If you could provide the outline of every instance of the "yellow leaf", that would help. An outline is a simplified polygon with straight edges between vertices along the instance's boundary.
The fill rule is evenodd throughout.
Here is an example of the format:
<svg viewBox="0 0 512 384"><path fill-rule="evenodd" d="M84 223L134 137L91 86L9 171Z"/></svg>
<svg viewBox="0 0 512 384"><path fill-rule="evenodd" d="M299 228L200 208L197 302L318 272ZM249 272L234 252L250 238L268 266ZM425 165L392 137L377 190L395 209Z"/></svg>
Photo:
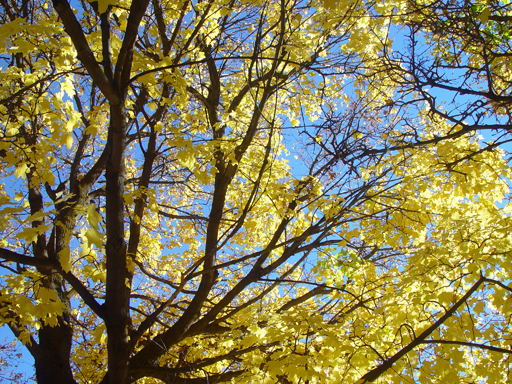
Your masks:
<svg viewBox="0 0 512 384"><path fill-rule="evenodd" d="M337 2L337 0L324 0L323 3L325 8L329 9L333 9L336 8Z"/></svg>
<svg viewBox="0 0 512 384"><path fill-rule="evenodd" d="M73 138L71 134L67 134L66 136L65 134L65 143L68 150L71 150L73 143Z"/></svg>
<svg viewBox="0 0 512 384"><path fill-rule="evenodd" d="M482 23L486 23L488 20L491 13L489 8L487 6L481 13L478 18Z"/></svg>
<svg viewBox="0 0 512 384"><path fill-rule="evenodd" d="M105 344L106 340L106 336L105 332L106 328L105 324L101 324L95 328L92 332L92 334L94 341L98 344Z"/></svg>
<svg viewBox="0 0 512 384"><path fill-rule="evenodd" d="M40 225L37 227L33 228L29 227L27 228L23 228L22 232L16 234L16 238L22 239L28 242L33 242L37 241L37 236L41 234L50 228L50 225Z"/></svg>
<svg viewBox="0 0 512 384"><path fill-rule="evenodd" d="M185 167L191 170L193 169L196 162L196 159L192 150L182 150L178 152L177 157L177 158L179 162L182 167Z"/></svg>
<svg viewBox="0 0 512 384"><path fill-rule="evenodd" d="M71 268L71 262L70 253L70 249L66 247L60 253L59 251L60 259L61 260L59 260L62 267L65 272L69 272Z"/></svg>
<svg viewBox="0 0 512 384"><path fill-rule="evenodd" d="M40 211L29 216L26 220L29 223L36 221L38 221L48 215L50 214L48 212Z"/></svg>
<svg viewBox="0 0 512 384"><path fill-rule="evenodd" d="M100 14L105 13L109 5L116 4L117 2L117 0L97 0L98 3L98 11ZM97 1L95 0L93 1L91 1L91 3L95 1Z"/></svg>
<svg viewBox="0 0 512 384"><path fill-rule="evenodd" d="M22 162L16 168L15 173L15 177L18 178L23 178L27 175L26 174L28 168L26 163Z"/></svg>
<svg viewBox="0 0 512 384"><path fill-rule="evenodd" d="M90 229L86 231L84 235L87 239L89 244L93 244L99 249L101 249L103 245L103 235L100 233L94 228L90 228Z"/></svg>
<svg viewBox="0 0 512 384"><path fill-rule="evenodd" d="M96 206L93 202L93 204L89 204L87 207L87 220L89 224L92 228L99 229L98 223L102 220L101 214L96 210Z"/></svg>

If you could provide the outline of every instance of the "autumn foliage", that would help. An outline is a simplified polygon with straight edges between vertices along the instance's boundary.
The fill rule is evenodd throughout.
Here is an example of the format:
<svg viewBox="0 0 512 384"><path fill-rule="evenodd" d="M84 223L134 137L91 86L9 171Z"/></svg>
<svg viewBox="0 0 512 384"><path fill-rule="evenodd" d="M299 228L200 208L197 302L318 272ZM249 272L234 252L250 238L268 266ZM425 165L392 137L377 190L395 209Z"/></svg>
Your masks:
<svg viewBox="0 0 512 384"><path fill-rule="evenodd" d="M512 262L509 145L512 101L511 43L512 7L507 1L448 1L218 0L122 0L80 1L0 0L0 214L0 324L8 326L34 358L37 383L369 383L503 383L511 380Z"/></svg>

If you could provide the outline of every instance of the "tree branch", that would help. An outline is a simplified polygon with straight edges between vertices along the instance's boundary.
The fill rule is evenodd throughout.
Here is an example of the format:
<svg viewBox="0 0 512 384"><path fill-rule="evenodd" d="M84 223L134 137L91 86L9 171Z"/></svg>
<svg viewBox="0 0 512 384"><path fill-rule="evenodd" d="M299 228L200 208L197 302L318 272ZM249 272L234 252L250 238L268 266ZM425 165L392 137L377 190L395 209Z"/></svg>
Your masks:
<svg viewBox="0 0 512 384"><path fill-rule="evenodd" d="M126 29L121 48L118 56L114 74L114 82L123 95L123 89L128 86L128 82L130 75L133 52L133 47L138 34L138 29L143 16L149 3L149 0L141 0L137 1L132 1L130 9Z"/></svg>
<svg viewBox="0 0 512 384"><path fill-rule="evenodd" d="M79 280L70 272L64 272L59 262L53 259L42 259L26 256L0 247L0 258L17 263L55 271L64 277L80 296L84 301L100 318L104 318L104 309L96 300L80 280Z"/></svg>
<svg viewBox="0 0 512 384"><path fill-rule="evenodd" d="M79 59L85 67L97 86L109 101L118 104L120 100L108 79L98 63L92 51L89 46L81 26L67 0L53 0L53 5L64 25L66 31L70 37L76 50Z"/></svg>
<svg viewBox="0 0 512 384"><path fill-rule="evenodd" d="M485 282L485 278L482 275L477 282L468 290L464 296L463 296L442 316L432 325L423 332L409 344L387 360L364 375L357 383L364 383L373 382L389 369L391 368L393 364L424 341L427 337L447 320L480 286L481 284Z"/></svg>
<svg viewBox="0 0 512 384"><path fill-rule="evenodd" d="M425 340L420 343L423 344L446 344L459 345L484 349L495 352L510 354L512 354L512 350L491 346L483 344L460 341L440 340Z"/></svg>

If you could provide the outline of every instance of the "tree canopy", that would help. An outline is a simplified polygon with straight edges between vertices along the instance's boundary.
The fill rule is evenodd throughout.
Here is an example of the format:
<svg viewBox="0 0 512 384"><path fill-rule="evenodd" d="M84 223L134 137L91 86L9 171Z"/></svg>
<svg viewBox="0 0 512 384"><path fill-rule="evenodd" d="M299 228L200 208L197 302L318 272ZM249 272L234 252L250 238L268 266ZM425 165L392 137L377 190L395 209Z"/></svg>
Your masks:
<svg viewBox="0 0 512 384"><path fill-rule="evenodd" d="M501 383L511 380L512 253L509 154L512 76L510 72L512 7L507 1L454 1L218 0L119 0L83 1L0 0L0 50L0 231L0 324L7 325L34 358L37 383L225 383Z"/></svg>

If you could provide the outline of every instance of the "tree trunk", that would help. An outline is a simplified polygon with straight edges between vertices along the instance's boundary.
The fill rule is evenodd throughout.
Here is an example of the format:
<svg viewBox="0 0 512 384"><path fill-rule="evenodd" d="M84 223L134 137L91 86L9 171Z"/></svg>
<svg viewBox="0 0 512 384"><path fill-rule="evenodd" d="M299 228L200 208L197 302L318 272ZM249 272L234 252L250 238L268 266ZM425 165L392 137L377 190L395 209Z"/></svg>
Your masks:
<svg viewBox="0 0 512 384"><path fill-rule="evenodd" d="M69 326L60 317L59 325L54 327L44 326L39 330L39 346L42 354L35 359L36 380L38 384L76 384L71 370L70 361L70 356L72 337L72 332Z"/></svg>
<svg viewBox="0 0 512 384"><path fill-rule="evenodd" d="M111 106L111 121L109 129L108 143L110 154L106 169L106 263L107 269L106 292L106 325L108 337L108 383L126 383L128 378L129 344L128 330L129 320L129 288L127 284L128 274L126 260L126 246L124 230L124 184L125 166L124 159L126 135L126 130L124 110L124 104Z"/></svg>

